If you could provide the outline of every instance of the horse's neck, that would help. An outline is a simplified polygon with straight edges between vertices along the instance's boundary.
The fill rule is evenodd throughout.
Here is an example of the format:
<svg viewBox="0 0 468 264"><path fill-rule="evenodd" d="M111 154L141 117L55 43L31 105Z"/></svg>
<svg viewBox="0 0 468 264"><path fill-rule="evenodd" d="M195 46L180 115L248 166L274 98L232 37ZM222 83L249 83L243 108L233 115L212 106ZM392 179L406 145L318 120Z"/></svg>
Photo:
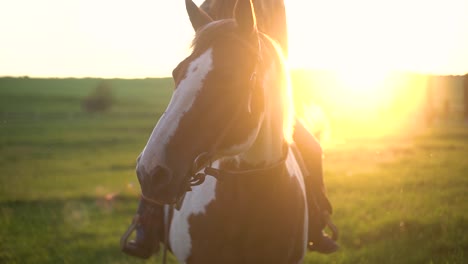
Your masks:
<svg viewBox="0 0 468 264"><path fill-rule="evenodd" d="M250 165L269 165L273 164L282 158L284 149L283 114L283 108L281 94L281 88L277 85L282 85L282 81L278 79L280 75L275 67L283 67L272 62L270 69L267 69L263 82L263 86L265 97L265 111L262 125L259 131L256 139L250 149L238 156L239 159Z"/></svg>
<svg viewBox="0 0 468 264"><path fill-rule="evenodd" d="M284 149L283 148L284 141L283 136L282 126L278 127L277 121L275 122L271 120L265 120L262 127L259 132L256 140L253 144L251 148L242 154L238 155L238 159L248 164L253 166L260 165L269 165L273 164L282 158ZM270 117L265 116L265 119L270 119Z"/></svg>

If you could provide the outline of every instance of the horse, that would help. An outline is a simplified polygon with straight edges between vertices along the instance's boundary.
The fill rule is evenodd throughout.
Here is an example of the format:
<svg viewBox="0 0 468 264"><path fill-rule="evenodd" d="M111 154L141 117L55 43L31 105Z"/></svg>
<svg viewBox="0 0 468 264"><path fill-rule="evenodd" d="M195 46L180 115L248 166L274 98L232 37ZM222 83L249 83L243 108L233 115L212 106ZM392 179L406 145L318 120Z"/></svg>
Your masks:
<svg viewBox="0 0 468 264"><path fill-rule="evenodd" d="M143 199L155 204L165 204L165 215L167 232L166 245L181 263L301 263L306 251L308 214L303 177L298 156L294 152L292 137L294 111L288 73L281 48L272 38L257 29L255 13L251 0L237 0L233 19L213 20L190 0L185 0L188 17L196 33L193 43L192 53L173 70L175 89L166 110L157 123L137 161L137 175L140 182Z"/></svg>

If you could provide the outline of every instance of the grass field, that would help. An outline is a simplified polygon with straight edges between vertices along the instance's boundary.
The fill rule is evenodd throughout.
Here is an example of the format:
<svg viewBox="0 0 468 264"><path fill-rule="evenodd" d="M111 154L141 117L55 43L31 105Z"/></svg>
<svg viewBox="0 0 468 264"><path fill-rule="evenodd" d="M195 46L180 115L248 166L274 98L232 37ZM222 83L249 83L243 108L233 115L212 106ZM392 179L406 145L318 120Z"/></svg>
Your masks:
<svg viewBox="0 0 468 264"><path fill-rule="evenodd" d="M120 253L118 242L136 210L139 186L134 173L135 161L169 99L172 84L170 79L110 80L116 102L110 112L103 114L86 114L80 108L81 101L101 81L97 79L24 79L2 78L0 85L0 263L145 263ZM309 253L304 263L468 263L468 126L460 122L439 123L412 135L396 137L365 139L349 139L326 149L324 162L327 187L335 210L333 218L341 231L340 252L327 256ZM158 263L159 257L154 257L146 263Z"/></svg>

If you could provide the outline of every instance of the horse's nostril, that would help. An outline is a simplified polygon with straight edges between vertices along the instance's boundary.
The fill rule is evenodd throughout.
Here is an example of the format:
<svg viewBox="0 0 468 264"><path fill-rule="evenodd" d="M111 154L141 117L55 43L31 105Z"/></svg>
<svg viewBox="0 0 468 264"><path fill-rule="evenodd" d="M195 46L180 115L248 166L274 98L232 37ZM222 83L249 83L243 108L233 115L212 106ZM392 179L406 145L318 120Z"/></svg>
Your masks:
<svg viewBox="0 0 468 264"><path fill-rule="evenodd" d="M158 165L150 175L152 183L156 185L162 185L169 184L169 183L171 180L172 176L172 172L167 168L163 166Z"/></svg>
<svg viewBox="0 0 468 264"><path fill-rule="evenodd" d="M140 165L137 165L136 172L139 181L141 186L153 189L156 187L156 188L169 184L172 178L172 171L166 167L158 165L153 170L149 171Z"/></svg>

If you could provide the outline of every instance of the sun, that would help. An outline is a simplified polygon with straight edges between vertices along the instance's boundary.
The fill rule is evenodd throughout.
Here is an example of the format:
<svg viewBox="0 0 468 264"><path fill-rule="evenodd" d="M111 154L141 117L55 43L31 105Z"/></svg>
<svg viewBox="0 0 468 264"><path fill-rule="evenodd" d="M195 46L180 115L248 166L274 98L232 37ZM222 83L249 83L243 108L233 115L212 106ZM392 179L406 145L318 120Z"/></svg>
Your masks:
<svg viewBox="0 0 468 264"><path fill-rule="evenodd" d="M359 94L374 93L383 83L388 74L387 71L382 70L359 68L355 69L350 68L346 69L339 69L335 70L337 78L339 82L344 88L348 89L352 92Z"/></svg>
<svg viewBox="0 0 468 264"><path fill-rule="evenodd" d="M355 67L338 67L334 70L322 71L299 71L294 74L294 83L296 110L298 117L306 121L311 132L324 132L332 135L331 137L378 136L400 133L404 134L423 121L426 96L427 80L427 75L404 73L380 67L368 67L356 63Z"/></svg>
<svg viewBox="0 0 468 264"><path fill-rule="evenodd" d="M337 84L343 102L349 107L364 109L371 109L382 103L382 102L388 95L388 84L390 73L388 70L376 68L356 67L354 68L339 68L334 71Z"/></svg>

